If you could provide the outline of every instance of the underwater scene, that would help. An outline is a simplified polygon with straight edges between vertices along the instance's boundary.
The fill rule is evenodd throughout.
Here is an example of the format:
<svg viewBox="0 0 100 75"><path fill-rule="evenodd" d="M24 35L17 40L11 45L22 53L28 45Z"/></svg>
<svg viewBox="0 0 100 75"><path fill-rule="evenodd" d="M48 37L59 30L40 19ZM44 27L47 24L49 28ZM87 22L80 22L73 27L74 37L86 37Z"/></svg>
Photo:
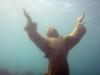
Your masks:
<svg viewBox="0 0 100 75"><path fill-rule="evenodd" d="M100 0L0 0L0 75L100 75ZM65 48L65 42L61 40L63 39L68 41L69 38L69 41L71 36L75 36L76 41L78 38L77 46L75 41L74 45L72 40L66 44L66 49ZM48 39L51 37L59 37L60 35L60 38L54 39ZM45 42L44 38L48 38L46 40L49 40L49 44ZM79 23L80 26L82 22L83 26L77 27ZM65 50L69 50L71 51L63 51ZM76 24L77 20L79 22ZM51 31L53 33L48 33ZM35 38L30 38L33 36ZM76 27L76 32L75 29L75 25ZM69 36L70 37L65 37L65 36ZM63 65L63 67L61 66L59 65ZM77 34L78 37L76 37ZM73 44L73 47L71 45Z"/></svg>

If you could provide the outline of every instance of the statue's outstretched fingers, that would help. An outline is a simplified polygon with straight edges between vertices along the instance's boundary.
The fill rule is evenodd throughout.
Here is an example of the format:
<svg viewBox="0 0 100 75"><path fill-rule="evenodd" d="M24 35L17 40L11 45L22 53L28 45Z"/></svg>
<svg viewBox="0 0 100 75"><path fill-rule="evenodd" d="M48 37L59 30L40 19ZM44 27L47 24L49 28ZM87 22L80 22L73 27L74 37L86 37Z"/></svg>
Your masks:
<svg viewBox="0 0 100 75"><path fill-rule="evenodd" d="M28 20L31 20L31 18L27 12L26 12L24 8L23 7L23 11L25 16Z"/></svg>
<svg viewBox="0 0 100 75"><path fill-rule="evenodd" d="M28 17L26 12L24 8L23 7L23 11L26 18Z"/></svg>
<svg viewBox="0 0 100 75"><path fill-rule="evenodd" d="M80 18L80 22L82 22L84 18L84 12L83 10L82 15Z"/></svg>
<svg viewBox="0 0 100 75"><path fill-rule="evenodd" d="M81 23L83 21L84 17L84 12L82 12L82 16L80 16L78 17L78 21Z"/></svg>

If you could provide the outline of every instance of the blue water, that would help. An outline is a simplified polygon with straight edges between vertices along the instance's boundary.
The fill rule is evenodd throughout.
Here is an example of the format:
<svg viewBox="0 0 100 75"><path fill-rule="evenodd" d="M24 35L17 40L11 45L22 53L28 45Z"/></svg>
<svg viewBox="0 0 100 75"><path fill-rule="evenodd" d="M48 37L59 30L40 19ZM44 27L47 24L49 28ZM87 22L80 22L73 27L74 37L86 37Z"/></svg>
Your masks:
<svg viewBox="0 0 100 75"><path fill-rule="evenodd" d="M16 72L20 74L27 72L32 72L36 75L38 75L42 74L47 71L48 63L48 59L44 58L44 53L40 52L42 51L36 47L34 43L32 43L24 30L25 25L27 21L23 13L23 8L25 8L27 12L29 12L33 20L37 22L38 24L38 30L41 35L45 37L46 31L48 26L53 25L59 32L61 36L63 36L67 35L73 30L75 22L78 16L82 14L80 13L84 10L86 16L85 19L85 25L87 29L87 33L86 34L82 39L78 45L76 46L69 52L68 59L69 64L70 68L70 75L100 75L100 10L100 1L98 0L0 0L0 70L4 69L5 70L9 70L9 71L14 73Z"/></svg>

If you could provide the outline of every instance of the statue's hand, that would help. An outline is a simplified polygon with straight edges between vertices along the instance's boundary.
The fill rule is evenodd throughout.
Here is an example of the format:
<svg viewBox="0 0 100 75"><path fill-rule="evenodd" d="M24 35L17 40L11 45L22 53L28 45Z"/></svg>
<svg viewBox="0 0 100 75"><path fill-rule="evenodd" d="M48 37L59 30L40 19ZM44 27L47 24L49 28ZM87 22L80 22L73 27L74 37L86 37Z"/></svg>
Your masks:
<svg viewBox="0 0 100 75"><path fill-rule="evenodd" d="M25 17L26 17L28 21L26 26L25 29L24 27L25 31L36 30L37 26L36 27L37 23L35 22L33 22L30 16L25 10L26 9L23 9Z"/></svg>
<svg viewBox="0 0 100 75"><path fill-rule="evenodd" d="M26 9L23 9L24 14L26 18L30 21L31 19L30 15L24 10Z"/></svg>
<svg viewBox="0 0 100 75"><path fill-rule="evenodd" d="M82 23L82 22L84 19L84 12L82 12L82 15L78 17L77 21L80 23Z"/></svg>

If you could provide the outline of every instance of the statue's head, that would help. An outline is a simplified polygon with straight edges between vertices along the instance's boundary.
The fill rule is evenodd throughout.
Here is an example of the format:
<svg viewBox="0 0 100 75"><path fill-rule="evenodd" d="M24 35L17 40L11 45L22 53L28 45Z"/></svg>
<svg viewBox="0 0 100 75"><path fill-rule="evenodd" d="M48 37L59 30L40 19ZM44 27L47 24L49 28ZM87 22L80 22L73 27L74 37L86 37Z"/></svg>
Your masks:
<svg viewBox="0 0 100 75"><path fill-rule="evenodd" d="M59 37L59 33L58 32L53 26L49 26L47 30L47 37Z"/></svg>

